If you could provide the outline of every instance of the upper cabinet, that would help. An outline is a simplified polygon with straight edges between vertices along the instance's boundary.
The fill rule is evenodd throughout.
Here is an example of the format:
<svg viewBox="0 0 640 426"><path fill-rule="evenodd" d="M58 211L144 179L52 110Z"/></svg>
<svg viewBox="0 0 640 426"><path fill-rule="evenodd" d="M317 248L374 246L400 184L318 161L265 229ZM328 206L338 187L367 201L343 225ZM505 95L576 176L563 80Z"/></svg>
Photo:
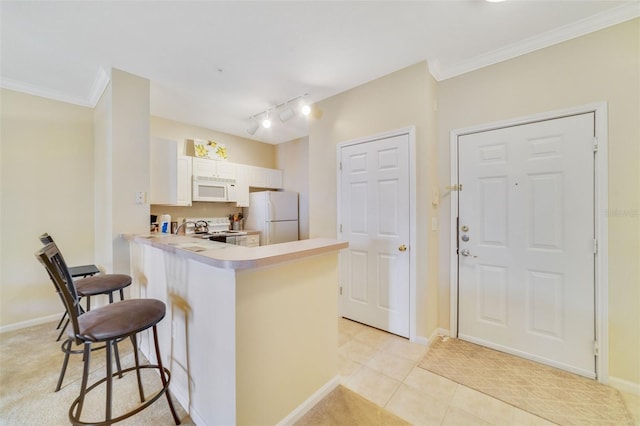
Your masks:
<svg viewBox="0 0 640 426"><path fill-rule="evenodd" d="M184 206L192 206L192 157L186 156L178 156L177 161L177 196L176 194L177 205Z"/></svg>
<svg viewBox="0 0 640 426"><path fill-rule="evenodd" d="M283 189L283 175L282 170L251 166L247 166L249 169L249 186L251 187L275 189Z"/></svg>
<svg viewBox="0 0 640 426"><path fill-rule="evenodd" d="M151 139L150 150L150 204L165 205L174 205L189 206L192 204L191 195L192 157L178 156L177 141L157 138Z"/></svg>
<svg viewBox="0 0 640 426"><path fill-rule="evenodd" d="M237 164L225 161L221 161L203 158L193 158L193 176L200 176L220 178L231 179L237 179Z"/></svg>

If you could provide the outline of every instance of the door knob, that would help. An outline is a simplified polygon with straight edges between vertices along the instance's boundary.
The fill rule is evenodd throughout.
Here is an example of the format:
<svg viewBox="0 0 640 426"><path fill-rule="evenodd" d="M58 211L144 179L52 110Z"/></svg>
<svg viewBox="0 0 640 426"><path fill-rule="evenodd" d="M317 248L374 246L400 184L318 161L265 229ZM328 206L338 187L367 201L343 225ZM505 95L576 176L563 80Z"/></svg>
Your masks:
<svg viewBox="0 0 640 426"><path fill-rule="evenodd" d="M478 256L476 256L471 254L469 250L467 249L462 249L460 252L461 255L464 256L475 258Z"/></svg>
<svg viewBox="0 0 640 426"><path fill-rule="evenodd" d="M403 243L402 245L398 247L398 250L402 252L406 251L407 249L407 248Z"/></svg>

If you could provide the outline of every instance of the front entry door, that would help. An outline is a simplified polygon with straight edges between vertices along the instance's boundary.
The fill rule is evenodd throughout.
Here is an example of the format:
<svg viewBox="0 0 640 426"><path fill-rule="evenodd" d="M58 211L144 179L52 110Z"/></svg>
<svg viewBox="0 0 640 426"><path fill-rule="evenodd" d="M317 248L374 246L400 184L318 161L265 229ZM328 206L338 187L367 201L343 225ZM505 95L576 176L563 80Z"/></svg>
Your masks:
<svg viewBox="0 0 640 426"><path fill-rule="evenodd" d="M459 182L461 189L459 193L458 252L459 338L535 360L595 379L594 332L595 275L594 269L594 113L578 115L459 136L458 140Z"/></svg>
<svg viewBox="0 0 640 426"><path fill-rule="evenodd" d="M340 149L341 168L340 175L341 218L342 238L349 242L349 247L341 252L341 308L343 316L404 337L409 337L410 293L410 269L409 242L410 238L409 201L409 134L402 134L345 146Z"/></svg>

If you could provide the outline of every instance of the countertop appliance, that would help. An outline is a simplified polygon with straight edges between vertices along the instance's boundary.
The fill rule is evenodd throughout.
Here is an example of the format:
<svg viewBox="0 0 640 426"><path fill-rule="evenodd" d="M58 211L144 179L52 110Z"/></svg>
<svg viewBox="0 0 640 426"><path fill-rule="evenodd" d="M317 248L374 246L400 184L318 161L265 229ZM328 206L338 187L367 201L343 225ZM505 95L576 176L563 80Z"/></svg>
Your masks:
<svg viewBox="0 0 640 426"><path fill-rule="evenodd" d="M298 240L298 193L285 191L262 191L250 193L250 202L245 219L245 228L261 231L260 244L265 245Z"/></svg>

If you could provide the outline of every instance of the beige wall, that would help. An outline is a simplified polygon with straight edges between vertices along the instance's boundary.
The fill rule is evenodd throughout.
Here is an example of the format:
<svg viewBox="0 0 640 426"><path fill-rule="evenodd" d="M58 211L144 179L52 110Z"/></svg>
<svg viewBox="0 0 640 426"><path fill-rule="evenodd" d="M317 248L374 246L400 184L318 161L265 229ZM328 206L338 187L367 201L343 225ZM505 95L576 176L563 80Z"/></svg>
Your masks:
<svg viewBox="0 0 640 426"><path fill-rule="evenodd" d="M437 215L431 204L430 194L437 188L436 175L437 166L436 147L437 126L434 109L437 92L436 83L428 71L426 63L422 62L363 85L320 102L314 106L314 113L309 125L309 189L310 237L336 237L337 199L336 188L337 182L336 147L338 143L410 126L416 127L417 210L416 249L417 265L417 317L416 336L427 339L437 328L437 233L430 231L430 220Z"/></svg>
<svg viewBox="0 0 640 426"><path fill-rule="evenodd" d="M115 69L111 69L111 80L95 110L94 131L96 155L94 156L96 188L95 206L100 219L95 222L96 256L96 263L108 273L126 273L130 272L129 257L129 245L120 235L124 233L139 233L148 231L149 205L135 203L135 192L149 192L149 80Z"/></svg>
<svg viewBox="0 0 640 426"><path fill-rule="evenodd" d="M179 141L179 154L193 156L193 147L185 143L185 139L196 139L213 140L226 145L228 157L228 161L238 163L270 168L274 168L276 163L275 156L275 146L250 139L249 139L175 121L159 117L152 116L150 122L152 138L161 138Z"/></svg>
<svg viewBox="0 0 640 426"><path fill-rule="evenodd" d="M44 269L33 255L41 246L38 236L46 231L53 236L70 264L94 263L94 240L93 109L59 102L13 91L2 89L0 93L1 118L0 129L1 186L0 195L0 324L4 330L7 325L48 317L56 318L63 308Z"/></svg>
<svg viewBox="0 0 640 426"><path fill-rule="evenodd" d="M640 385L640 254L640 25L640 19L631 21L505 62L444 81L439 83L439 171L441 188L449 183L449 132L454 129L603 101L608 101L609 149L609 310L610 376ZM441 327L449 328L449 232L442 232L440 240L440 289L439 322ZM443 200L440 217L442 230L449 229L449 198Z"/></svg>
<svg viewBox="0 0 640 426"><path fill-rule="evenodd" d="M280 144L276 146L276 168L283 170L283 185L285 190L298 192L299 196L299 239L309 239L309 138L305 137L285 143Z"/></svg>

